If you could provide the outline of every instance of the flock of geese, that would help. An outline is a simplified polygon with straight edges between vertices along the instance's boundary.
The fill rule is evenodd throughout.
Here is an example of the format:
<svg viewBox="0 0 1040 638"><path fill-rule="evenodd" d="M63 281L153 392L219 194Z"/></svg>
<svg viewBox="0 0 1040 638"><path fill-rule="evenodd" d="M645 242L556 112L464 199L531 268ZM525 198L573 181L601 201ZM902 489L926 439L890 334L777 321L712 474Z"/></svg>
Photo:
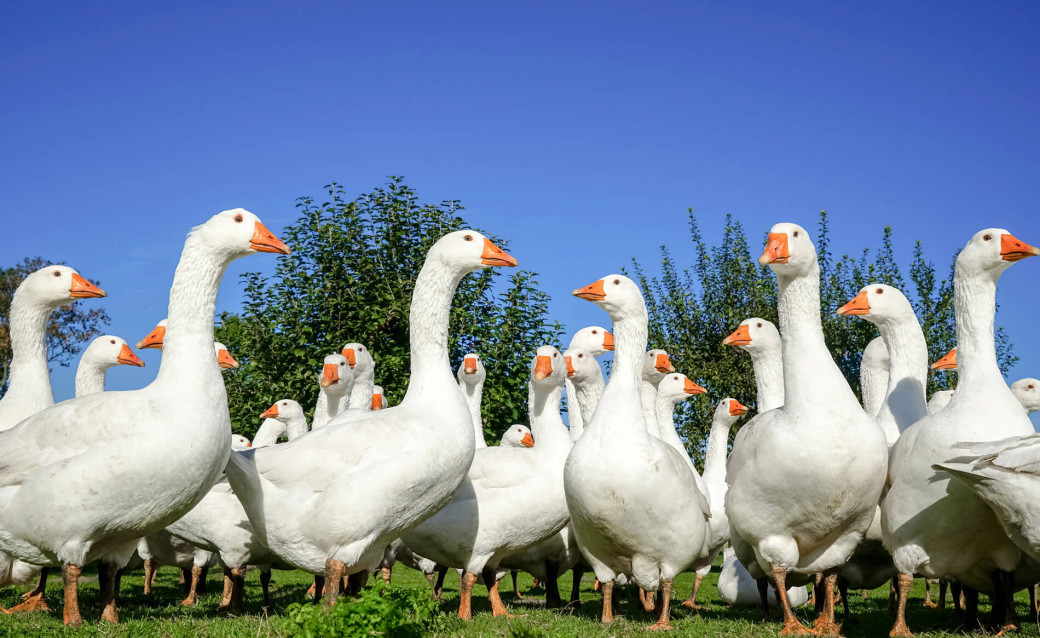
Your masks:
<svg viewBox="0 0 1040 638"><path fill-rule="evenodd" d="M779 325L749 317L723 342L750 354L757 386L756 414L739 429L727 459L730 428L748 409L733 397L722 400L714 413L702 470L696 468L672 422L675 405L706 390L675 370L666 351L647 350L648 314L639 286L623 275L609 275L573 292L609 314L612 331L594 325L578 332L564 352L549 344L536 349L529 370L529 427L512 425L497 447L486 444L480 409L486 371L478 354L467 354L455 375L448 352L448 318L461 277L483 267L517 266L517 261L475 230L449 232L432 246L414 286L410 318L410 374L405 399L391 408L374 380L375 358L362 344L351 343L324 358L311 427L299 402L281 398L260 416L265 420L252 442L232 434L221 370L239 365L213 336L215 301L222 277L231 260L259 252L289 254L289 249L250 212L238 208L217 214L189 233L172 284L167 317L137 346L163 351L157 378L141 390L104 392L105 371L113 365L144 365L123 339L105 334L85 349L76 377L76 398L53 404L44 336L51 311L73 300L106 295L71 268L51 265L28 276L15 292L9 319L14 356L0 409L0 584L37 583L10 612L48 610L44 589L49 569L61 568L65 624L83 624L76 593L82 568L97 561L103 620L116 622L120 570L138 557L144 560L146 593L159 564L180 566L189 582L185 604L195 603L211 565L224 569L223 610L241 613L246 566L259 567L266 601L272 569L298 569L315 575L314 596L331 603L381 569L386 580L395 561L423 570L437 592L448 568L461 572L459 616L470 619L473 584L486 584L494 616L509 614L497 590L500 577L520 569L544 582L548 607L563 606L556 577L574 569L571 604L577 604L581 575L591 569L603 594L602 622L613 621L615 586L635 585L643 604L659 616L650 629L667 629L674 576L695 570L695 586L683 605L696 609L697 587L721 551L725 553L719 595L732 604L778 604L783 613L782 634L837 634L834 588L873 588L891 581L898 600L892 636L907 636L906 597L915 575L954 584L954 602L973 618L981 591L993 600L993 623L1003 631L1015 627L1013 593L1040 581L1040 443L1026 413L1040 408L1040 381L1025 378L1008 388L997 365L993 329L997 279L1010 264L1040 252L1002 229L984 229L971 238L957 258L954 282L958 348L935 366L959 370L958 390L927 397L928 351L918 320L902 292L872 283L837 311L875 323L881 334L863 353L861 405L823 343L817 251L804 228L787 222L773 226L760 261L777 276ZM810 630L791 611L807 601L806 584L812 584L819 616ZM615 353L608 381L596 358ZM568 426L559 412L565 387L569 400Z"/></svg>

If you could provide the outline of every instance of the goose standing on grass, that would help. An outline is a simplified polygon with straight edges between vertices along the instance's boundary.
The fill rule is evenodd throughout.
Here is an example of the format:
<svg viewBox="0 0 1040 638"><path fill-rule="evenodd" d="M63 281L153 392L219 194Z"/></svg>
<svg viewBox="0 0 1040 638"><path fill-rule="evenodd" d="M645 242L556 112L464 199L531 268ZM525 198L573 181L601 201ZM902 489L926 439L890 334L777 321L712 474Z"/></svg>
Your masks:
<svg viewBox="0 0 1040 638"><path fill-rule="evenodd" d="M860 381L863 407L867 414L876 418L881 409L887 393L889 382L889 369L890 365L889 354L883 338L879 336L869 342L863 352L860 367ZM890 445L897 437L897 433L893 431ZM886 439L889 439L889 432L886 431Z"/></svg>
<svg viewBox="0 0 1040 638"><path fill-rule="evenodd" d="M819 267L815 248L803 227L783 222L771 228L766 248L758 262L769 266L777 276L785 394L783 407L760 415L752 432L740 438L729 459L726 508L732 528L754 549L760 568L771 571L784 613L783 634L811 633L794 615L785 594L787 573L823 574L825 597L822 611L812 631L823 634L837 634L840 628L834 620L833 589L839 566L843 564L866 533L874 516L887 472L888 450L883 433L864 411L831 356L824 341L820 313ZM791 489L777 490L777 484Z"/></svg>
<svg viewBox="0 0 1040 638"><path fill-rule="evenodd" d="M730 428L748 409L734 398L725 398L719 404L714 413L705 453L703 480L709 489L711 512L710 525L706 543L706 551L692 565L695 575L694 585L688 598L682 605L694 609L699 609L696 603L697 593L703 579L710 571L716 557L729 540L729 524L725 509L725 494L728 488L726 481L726 466ZM666 387L670 382L673 375L668 375L659 386L659 395L667 392Z"/></svg>
<svg viewBox="0 0 1040 638"><path fill-rule="evenodd" d="M451 303L461 278L482 267L515 266L518 262L476 231L464 230L446 234L431 247L414 286L410 315L411 372L407 394L399 405L351 419L342 415L321 429L285 445L231 454L228 477L262 542L288 564L312 574L323 574L326 603L336 601L342 576L376 568L388 544L448 504L466 479L475 451L470 413L450 368L447 332Z"/></svg>
<svg viewBox="0 0 1040 638"><path fill-rule="evenodd" d="M553 346L540 346L532 361L529 388L529 409L531 428L536 444L530 449L495 447L482 449L475 456L466 481L455 498L440 511L404 535L402 539L414 551L443 565L463 569L458 617L468 619L472 616L471 602L472 588L480 574L488 586L493 615L508 614L498 593L495 570L503 558L538 544L560 531L568 521L561 470L572 444L559 411L566 371L562 354Z"/></svg>
<svg viewBox="0 0 1040 638"><path fill-rule="evenodd" d="M337 353L324 356L322 371L318 374L319 390L319 396L314 409L312 424L312 429L316 429L324 426L332 419L339 415L347 404L353 387L355 378L353 368L343 354Z"/></svg>
<svg viewBox="0 0 1040 638"><path fill-rule="evenodd" d="M885 547L890 550L899 573L899 605L891 636L910 635L905 616L906 599L915 572L929 578L952 577L975 591L993 592L994 620L1008 628L1014 623L1007 615L1014 572L1021 559L1021 551L1008 537L991 508L959 481L950 481L951 474L932 468L964 454L954 446L961 442L1020 436L1033 433L1033 426L1004 381L996 361L994 330L996 285L1001 273L1014 262L1040 253L1040 249L1025 244L1003 229L986 229L975 234L956 258L954 277L954 297L960 377L957 389L948 407L915 423L903 438L913 438L881 506Z"/></svg>
<svg viewBox="0 0 1040 638"><path fill-rule="evenodd" d="M478 353L466 353L457 371L458 386L465 397L470 413L470 417L473 424L476 449L487 448L483 426L481 409L483 386L486 379L486 371Z"/></svg>
<svg viewBox="0 0 1040 638"><path fill-rule="evenodd" d="M102 619L117 623L115 574L132 556L138 539L170 524L190 510L218 478L229 456L231 435L226 396L213 351L213 317L219 283L231 260L258 252L286 253L290 250L246 210L238 209L221 212L189 233L172 284L164 355L156 380L141 390L99 393L69 400L33 415L0 436L0 549L28 562L46 566L61 565L65 587L64 623L82 625L78 601L78 581L83 565L100 559ZM190 418L184 418L186 404L191 406Z"/></svg>
<svg viewBox="0 0 1040 638"><path fill-rule="evenodd" d="M614 342L613 335L603 327L597 326L589 326L576 332L572 338L567 350L573 350L580 349L597 359L609 351L614 351ZM569 376L565 384L568 407L568 424L572 441L576 441L583 431L584 422L591 417L591 413L585 414L576 402L576 390Z"/></svg>
<svg viewBox="0 0 1040 638"><path fill-rule="evenodd" d="M664 629L670 627L669 608L673 577L689 566L700 552L707 532L708 504L698 489L687 460L669 445L650 434L640 399L648 326L647 308L637 285L624 275L610 275L572 293L597 304L612 316L616 349L611 377L596 410L567 459L564 475L567 502L579 547L592 565L603 591L602 622L613 622L612 595L614 578L622 574L630 575L635 584L647 591L662 590L659 619L651 628Z"/></svg>

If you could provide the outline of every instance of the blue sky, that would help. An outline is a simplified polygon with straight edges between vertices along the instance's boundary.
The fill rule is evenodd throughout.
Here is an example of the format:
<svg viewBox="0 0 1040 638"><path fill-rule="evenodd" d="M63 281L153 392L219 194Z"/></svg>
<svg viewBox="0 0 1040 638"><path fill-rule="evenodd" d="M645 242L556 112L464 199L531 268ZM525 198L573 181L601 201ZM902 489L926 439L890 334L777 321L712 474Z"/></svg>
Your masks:
<svg viewBox="0 0 1040 638"><path fill-rule="evenodd" d="M219 210L243 205L277 231L294 217L293 201L334 180L360 194L399 174L428 201L460 198L473 222L511 240L511 251L553 296L553 315L572 329L607 321L601 310L568 296L571 289L624 266L633 256L652 264L663 242L683 261L687 249L685 208L695 207L709 235L732 212L755 238L777 221L795 221L814 229L818 209L831 212L836 253L877 244L883 225L893 224L901 262L918 238L943 272L954 250L984 226L1005 226L1025 241L1040 245L1040 120L1037 116L1040 6L1034 3L756 3L418 3L55 3L7 2L0 6L0 75L2 264L33 254L65 261L107 288L112 332L135 342L164 316L172 274L186 230ZM1007 328L1021 360L1010 377L1040 376L1040 341L1035 324L1039 259L1010 268L1001 281L999 324ZM237 262L225 280L219 305L234 309L240 298L239 272L271 266L273 257L259 256ZM148 368L110 372L110 388L138 388L154 376L158 355L143 353ZM55 372L56 398L71 396L73 370Z"/></svg>

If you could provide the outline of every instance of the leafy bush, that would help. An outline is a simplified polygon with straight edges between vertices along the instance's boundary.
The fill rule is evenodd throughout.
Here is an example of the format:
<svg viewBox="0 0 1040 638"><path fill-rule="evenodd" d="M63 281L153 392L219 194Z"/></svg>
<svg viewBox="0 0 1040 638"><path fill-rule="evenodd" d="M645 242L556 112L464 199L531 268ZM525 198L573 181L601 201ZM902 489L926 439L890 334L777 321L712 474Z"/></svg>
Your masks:
<svg viewBox="0 0 1040 638"><path fill-rule="evenodd" d="M282 618L274 621L276 631L282 635L315 638L350 636L388 636L399 637L420 636L432 629L436 619L437 603L431 599L428 590L421 588L407 589L391 586L383 589L375 588L365 588L358 599L346 597L340 598L330 610L312 603L290 605Z"/></svg>

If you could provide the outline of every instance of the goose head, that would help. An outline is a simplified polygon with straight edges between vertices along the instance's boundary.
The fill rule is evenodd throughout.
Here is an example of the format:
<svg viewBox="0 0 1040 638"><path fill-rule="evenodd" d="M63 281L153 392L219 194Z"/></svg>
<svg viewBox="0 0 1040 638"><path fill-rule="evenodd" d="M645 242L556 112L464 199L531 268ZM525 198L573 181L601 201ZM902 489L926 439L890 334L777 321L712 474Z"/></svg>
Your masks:
<svg viewBox="0 0 1040 638"><path fill-rule="evenodd" d="M956 259L955 273L968 272L984 272L990 275L994 280L1013 263L1029 257L1040 255L1040 249L1025 243L1015 237L1005 229L989 228L977 232L967 243Z"/></svg>
<svg viewBox="0 0 1040 638"><path fill-rule="evenodd" d="M747 412L747 408L734 398L724 398L715 409L713 421L729 426Z"/></svg>
<svg viewBox="0 0 1040 638"><path fill-rule="evenodd" d="M345 345L341 351L341 353L347 360L351 368L355 372L355 376L375 369L375 363L370 351L364 345L354 342Z"/></svg>
<svg viewBox="0 0 1040 638"><path fill-rule="evenodd" d="M675 372L664 375L658 384L658 397L666 399L674 403L685 400L697 394L701 394L707 392L704 388L691 380L681 373Z"/></svg>
<svg viewBox="0 0 1040 638"><path fill-rule="evenodd" d="M613 335L601 326L589 326L578 331L572 338L568 349L581 349L589 353L594 357L600 357L608 351L613 351L615 346Z"/></svg>
<svg viewBox="0 0 1040 638"><path fill-rule="evenodd" d="M662 380L666 374L676 372L667 352L661 349L652 349L647 352L643 360L643 378L656 386Z"/></svg>
<svg viewBox="0 0 1040 638"><path fill-rule="evenodd" d="M912 306L903 293L896 288L887 285L874 283L863 287L855 297L836 311L838 315L847 316L858 316L877 325L881 325L904 318L915 316Z"/></svg>
<svg viewBox="0 0 1040 638"><path fill-rule="evenodd" d="M225 255L231 260L248 255L263 252L287 255L291 253L290 249L262 223L256 215L242 208L222 211L191 231L191 235L213 249L216 253Z"/></svg>
<svg viewBox="0 0 1040 638"><path fill-rule="evenodd" d="M931 364L930 368L933 370L957 370L956 348L953 348L939 360Z"/></svg>
<svg viewBox="0 0 1040 638"><path fill-rule="evenodd" d="M128 365L140 367L144 367L145 363L134 353L122 338L112 335L101 335L93 340L83 353L82 360L87 361L102 369L106 369L118 365Z"/></svg>
<svg viewBox="0 0 1040 638"><path fill-rule="evenodd" d="M1024 378L1017 381L1010 386L1012 392L1029 414L1040 410L1040 380L1033 378Z"/></svg>
<svg viewBox="0 0 1040 638"><path fill-rule="evenodd" d="M602 378L602 372L595 358L589 351L579 348L572 347L567 349L564 353L564 362L566 367L567 375L573 382L579 385L588 380L597 377Z"/></svg>
<svg viewBox="0 0 1040 638"><path fill-rule="evenodd" d="M758 260L760 265L768 265L778 275L783 275L792 277L808 273L817 262L817 255L816 250L807 232L799 225L792 223L778 223L772 227L768 235L767 243L763 253Z"/></svg>
<svg viewBox="0 0 1040 638"><path fill-rule="evenodd" d="M567 373L567 367L563 356L555 347L548 345L543 345L536 350L536 354L531 363L531 383L536 387L550 388L563 386Z"/></svg>
<svg viewBox="0 0 1040 638"><path fill-rule="evenodd" d="M302 406L294 400L290 399L283 399L276 402L259 417L263 419L272 418L287 424L294 419L303 418L304 414Z"/></svg>
<svg viewBox="0 0 1040 638"><path fill-rule="evenodd" d="M466 353L457 371L457 378L459 382L472 387L484 382L486 378L486 370L479 355L475 353Z"/></svg>
<svg viewBox="0 0 1040 638"><path fill-rule="evenodd" d="M373 393L371 401L371 410L380 410L388 407L388 404L383 387L378 385L373 385Z"/></svg>
<svg viewBox="0 0 1040 638"><path fill-rule="evenodd" d="M534 446L534 440L529 428L520 424L514 424L504 433L501 442L501 446L506 447L523 447L530 448Z"/></svg>
<svg viewBox="0 0 1040 638"><path fill-rule="evenodd" d="M136 344L137 349L146 349L150 348L155 349L162 350L166 331L167 319L163 318L150 333Z"/></svg>
<svg viewBox="0 0 1040 638"><path fill-rule="evenodd" d="M772 322L758 317L752 317L741 322L736 330L723 340L722 344L738 347L752 354L762 353L772 349L779 351L781 347L781 341L779 331Z"/></svg>
<svg viewBox="0 0 1040 638"><path fill-rule="evenodd" d="M232 357L224 344L218 342L214 342L214 347L217 358L218 366L222 369L238 369L240 364Z"/></svg>
<svg viewBox="0 0 1040 638"><path fill-rule="evenodd" d="M573 291L572 295L593 302L604 310L616 321L628 317L646 319L646 309L642 294L637 284L626 276L619 274L612 274L597 280L593 283Z"/></svg>
<svg viewBox="0 0 1040 638"><path fill-rule="evenodd" d="M336 353L324 357L322 370L318 376L319 384L323 392L337 396L343 396L349 388L354 378L354 374L347 358L341 354Z"/></svg>
<svg viewBox="0 0 1040 638"><path fill-rule="evenodd" d="M241 435L233 434L231 436L231 445L232 449L236 450L240 450L250 448L251 444L250 440L246 437Z"/></svg>
<svg viewBox="0 0 1040 638"><path fill-rule="evenodd" d="M52 309L81 298L91 298L104 297L108 294L84 278L73 268L62 265L50 265L28 275L19 285L15 294L18 298L31 300L35 304Z"/></svg>
<svg viewBox="0 0 1040 638"><path fill-rule="evenodd" d="M439 261L462 273L469 273L481 268L500 266L518 266L517 260L505 252L479 232L471 230L462 230L449 233L439 239L430 249L426 260Z"/></svg>

